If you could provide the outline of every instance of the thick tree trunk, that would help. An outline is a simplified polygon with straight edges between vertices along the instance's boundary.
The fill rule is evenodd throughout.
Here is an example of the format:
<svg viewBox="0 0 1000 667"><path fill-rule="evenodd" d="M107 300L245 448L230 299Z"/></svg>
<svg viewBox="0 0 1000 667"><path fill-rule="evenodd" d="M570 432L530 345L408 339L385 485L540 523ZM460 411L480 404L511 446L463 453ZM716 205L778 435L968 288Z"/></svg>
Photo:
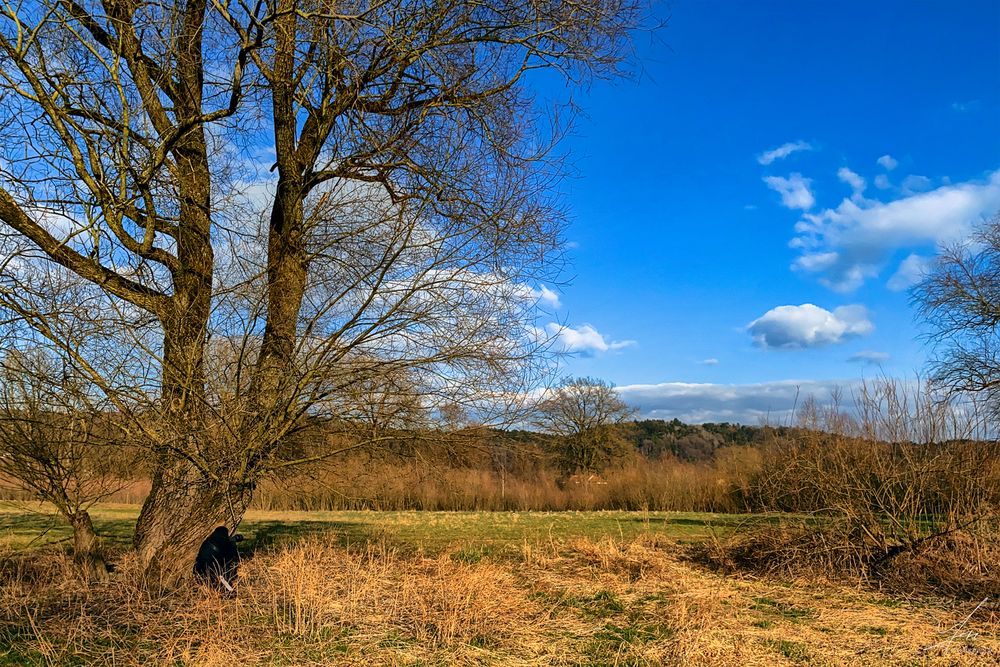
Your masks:
<svg viewBox="0 0 1000 667"><path fill-rule="evenodd" d="M73 530L74 560L88 581L102 581L108 579L108 569L100 549L98 539L89 513L85 510L80 510L68 517Z"/></svg>
<svg viewBox="0 0 1000 667"><path fill-rule="evenodd" d="M151 490L144 503L136 526L134 544L149 583L158 586L172 586L190 573L199 544L219 524L231 526L241 518L246 504L238 500L231 504L227 498L224 473L214 460L213 447L204 417L203 330L188 319L178 317L179 325L165 327L161 424L158 429L162 442L155 443L156 458L153 470Z"/></svg>
<svg viewBox="0 0 1000 667"><path fill-rule="evenodd" d="M270 218L268 245L268 311L254 389L261 397L260 405L265 409L274 407L280 400L280 386L288 377L288 370L294 356L298 319L303 299L307 275L304 242L302 193L300 184L281 179Z"/></svg>
<svg viewBox="0 0 1000 667"><path fill-rule="evenodd" d="M298 23L295 0L279 0L274 27L275 35L275 54L270 81L276 157L279 179L269 222L267 264L267 319L255 376L254 392L262 398L262 407L266 410L280 404L281 390L294 356L298 322L304 295L307 276L307 254L305 248L304 198L308 193L304 175L312 167L322 143L317 136L318 130L312 116L301 129L302 136L297 140L298 123L296 111L295 57Z"/></svg>
<svg viewBox="0 0 1000 667"><path fill-rule="evenodd" d="M160 426L161 442L153 443L156 454L151 491L144 504L136 528L134 543L149 583L172 585L191 572L197 547L217 525L237 523L245 510L244 492L228 493L230 479L210 434L206 414L204 355L210 317L213 286L214 254L211 242L210 175L203 128L198 127L190 131L175 150L180 191L180 220L177 235L178 268L173 274L173 294L170 311L161 316L164 333Z"/></svg>
<svg viewBox="0 0 1000 667"><path fill-rule="evenodd" d="M207 478L187 462L179 461L158 471L151 491L144 504L135 535L136 547L148 584L155 587L173 587L192 573L196 554L202 541L207 538L216 527L224 525L231 530L235 529L250 502L251 496L249 487L230 487L228 494L226 485Z"/></svg>

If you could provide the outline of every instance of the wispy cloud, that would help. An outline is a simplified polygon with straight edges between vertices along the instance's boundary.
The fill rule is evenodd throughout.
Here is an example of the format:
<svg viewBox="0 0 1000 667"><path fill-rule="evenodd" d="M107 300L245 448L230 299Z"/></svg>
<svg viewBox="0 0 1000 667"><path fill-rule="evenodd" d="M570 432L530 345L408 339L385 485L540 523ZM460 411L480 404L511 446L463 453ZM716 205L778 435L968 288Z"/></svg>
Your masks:
<svg viewBox="0 0 1000 667"><path fill-rule="evenodd" d="M924 175L907 175L901 184L901 188L904 194L911 194L928 191L932 188L932 180Z"/></svg>
<svg viewBox="0 0 1000 667"><path fill-rule="evenodd" d="M751 335L756 346L768 349L801 349L839 343L849 338L866 335L875 329L863 305L847 305L836 308L832 312L812 304L807 303L796 306L787 305L774 308L749 324L747 330Z"/></svg>
<svg viewBox="0 0 1000 667"><path fill-rule="evenodd" d="M786 143L776 148L764 152L758 156L757 160L762 165L769 165L778 160L783 159L796 152L803 151L813 150L813 146L805 141L795 141Z"/></svg>
<svg viewBox="0 0 1000 667"><path fill-rule="evenodd" d="M843 167L838 170L837 175L841 181L848 184L852 189L854 198L860 196L866 188L866 182L864 178L847 167Z"/></svg>
<svg viewBox="0 0 1000 667"><path fill-rule="evenodd" d="M544 285L535 288L525 284L520 284L517 291L519 296L525 300L544 305L555 310L561 308L561 301L558 293Z"/></svg>
<svg viewBox="0 0 1000 667"><path fill-rule="evenodd" d="M911 254L901 262L896 272L888 281L886 285L891 291L903 291L916 284L923 279L934 262L934 257L923 256L916 254Z"/></svg>
<svg viewBox="0 0 1000 667"><path fill-rule="evenodd" d="M697 362L701 365L710 366L714 366L720 363L717 358L707 358Z"/></svg>
<svg viewBox="0 0 1000 667"><path fill-rule="evenodd" d="M961 113L965 113L977 110L980 105L980 101L976 99L962 102L964 101L956 101L951 104L951 108L955 111Z"/></svg>
<svg viewBox="0 0 1000 667"><path fill-rule="evenodd" d="M847 358L847 362L875 365L879 365L888 361L890 357L889 353L869 350L865 350L856 353Z"/></svg>
<svg viewBox="0 0 1000 667"><path fill-rule="evenodd" d="M847 292L860 286L868 279L876 277L899 250L931 250L939 244L956 241L967 236L975 224L994 214L1000 207L1000 169L989 175L985 181L944 185L927 192L912 193L887 202L867 199L845 199L836 207L814 213L804 213L796 228L797 235L789 244L803 252L792 266L799 270L819 274L821 283L836 291Z"/></svg>
<svg viewBox="0 0 1000 667"><path fill-rule="evenodd" d="M815 203L815 198L810 189L811 181L798 173L791 173L789 177L769 176L763 179L767 186L781 195L783 205L788 208L806 210L810 209Z"/></svg>

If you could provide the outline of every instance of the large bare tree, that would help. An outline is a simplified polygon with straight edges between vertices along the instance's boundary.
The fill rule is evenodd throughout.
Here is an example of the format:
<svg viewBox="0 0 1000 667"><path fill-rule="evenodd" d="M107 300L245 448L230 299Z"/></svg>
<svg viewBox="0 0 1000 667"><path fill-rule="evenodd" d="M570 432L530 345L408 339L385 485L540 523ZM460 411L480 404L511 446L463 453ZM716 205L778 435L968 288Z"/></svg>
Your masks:
<svg viewBox="0 0 1000 667"><path fill-rule="evenodd" d="M1 292L4 309L60 344L41 311L20 299L20 267L39 262L59 265L101 293L103 308L120 316L119 333L154 361L155 402L117 400L118 408L133 416L154 457L152 488L138 521L134 543L150 577L170 583L185 571L199 542L217 523L238 523L262 474L300 461L283 457L281 443L307 418L315 421L338 394L385 372L408 368L429 398L485 410L511 377L522 377L537 343L524 323L532 314L524 286L546 274L557 249L560 213L551 192L560 167L552 150L560 130L547 120L528 83L535 70L546 70L573 84L617 73L640 9L630 0L537 3L531 0L481 4L462 0L343 2L322 0L29 0L0 7L0 217L9 255ZM101 366L87 363L86 351L63 341L64 351L100 376Z"/></svg>
<svg viewBox="0 0 1000 667"><path fill-rule="evenodd" d="M1000 294L1000 213L990 221L981 225L969 240L943 249L920 283L913 288L912 299L929 328L927 336L934 350L931 362L931 380L939 388L951 393L972 395L995 410L1000 409Z"/></svg>

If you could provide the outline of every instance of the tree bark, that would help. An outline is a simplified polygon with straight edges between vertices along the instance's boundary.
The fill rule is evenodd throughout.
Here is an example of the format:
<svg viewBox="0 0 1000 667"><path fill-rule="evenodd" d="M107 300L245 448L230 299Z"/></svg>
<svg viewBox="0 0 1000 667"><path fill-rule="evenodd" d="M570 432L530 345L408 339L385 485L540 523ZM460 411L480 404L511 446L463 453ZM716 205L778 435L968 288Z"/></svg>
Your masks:
<svg viewBox="0 0 1000 667"><path fill-rule="evenodd" d="M264 409L273 409L280 404L280 389L295 354L296 330L304 294L307 274L304 244L303 215L303 197L300 184L281 179L270 219L268 243L268 310L254 390L260 397L259 405Z"/></svg>
<svg viewBox="0 0 1000 667"><path fill-rule="evenodd" d="M88 581L102 581L108 579L108 569L100 549L98 539L89 513L85 510L80 510L68 517L70 523L73 530L74 560Z"/></svg>
<svg viewBox="0 0 1000 667"><path fill-rule="evenodd" d="M304 221L304 199L307 193L303 174L314 162L317 141L308 141L305 135L316 134L315 123L307 123L302 129L302 141L297 140L298 125L295 108L295 51L298 23L294 0L280 0L274 28L276 43L271 88L276 160L279 179L269 221L267 265L267 319L253 389L265 410L276 407L280 400L280 386L293 359L298 319L304 294L307 274Z"/></svg>
<svg viewBox="0 0 1000 667"><path fill-rule="evenodd" d="M151 491L142 507L133 541L149 582L171 585L190 573L199 544L218 525L238 522L246 508L240 491L233 503L227 471L213 456L213 444L206 419L204 355L212 302L214 258L211 236L210 174L204 129L197 125L179 141L175 151L178 178L181 222L177 234L177 268L173 273L173 293L168 310L160 316L164 332L161 397L162 441L154 444L155 457ZM200 112L200 95L195 82L189 82L191 108L185 111L192 116ZM192 65L193 71L200 71L199 66Z"/></svg>
<svg viewBox="0 0 1000 667"><path fill-rule="evenodd" d="M178 462L158 471L153 481L153 487L143 506L142 520L136 527L136 547L148 584L154 587L171 588L192 574L196 554L202 542L217 526L224 525L233 531L245 512L251 498L250 488L246 486L228 488L216 480L210 480L189 465Z"/></svg>

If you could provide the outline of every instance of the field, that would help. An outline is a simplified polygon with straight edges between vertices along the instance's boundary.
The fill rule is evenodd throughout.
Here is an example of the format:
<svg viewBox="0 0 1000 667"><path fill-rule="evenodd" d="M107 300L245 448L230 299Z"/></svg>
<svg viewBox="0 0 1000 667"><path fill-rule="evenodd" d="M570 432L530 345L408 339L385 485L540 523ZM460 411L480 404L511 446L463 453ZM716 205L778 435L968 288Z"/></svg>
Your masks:
<svg viewBox="0 0 1000 667"><path fill-rule="evenodd" d="M937 599L900 599L863 587L809 580L783 581L725 575L705 567L693 555L692 544L725 537L746 516L658 512L604 512L584 513L250 512L240 529L248 537L238 597L229 600L199 588L157 596L141 591L125 548L137 507L108 505L94 511L97 527L118 555L113 581L87 589L74 579L62 545L68 534L35 506L0 504L0 665L44 664L341 665L837 665L1000 664L1000 626L993 601L955 603Z"/></svg>

